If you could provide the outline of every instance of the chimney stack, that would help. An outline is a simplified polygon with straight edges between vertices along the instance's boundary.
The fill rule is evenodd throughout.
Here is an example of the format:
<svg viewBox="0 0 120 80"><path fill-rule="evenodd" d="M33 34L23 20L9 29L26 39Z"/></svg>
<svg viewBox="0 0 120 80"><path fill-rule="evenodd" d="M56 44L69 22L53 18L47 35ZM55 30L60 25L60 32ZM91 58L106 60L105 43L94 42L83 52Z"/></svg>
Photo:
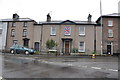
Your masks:
<svg viewBox="0 0 120 80"><path fill-rule="evenodd" d="M88 16L88 22L91 22L92 15L90 13Z"/></svg>
<svg viewBox="0 0 120 80"><path fill-rule="evenodd" d="M51 17L49 13L47 15L47 22L50 22L51 21Z"/></svg>
<svg viewBox="0 0 120 80"><path fill-rule="evenodd" d="M13 19L19 19L19 15L16 13L14 14L13 15Z"/></svg>

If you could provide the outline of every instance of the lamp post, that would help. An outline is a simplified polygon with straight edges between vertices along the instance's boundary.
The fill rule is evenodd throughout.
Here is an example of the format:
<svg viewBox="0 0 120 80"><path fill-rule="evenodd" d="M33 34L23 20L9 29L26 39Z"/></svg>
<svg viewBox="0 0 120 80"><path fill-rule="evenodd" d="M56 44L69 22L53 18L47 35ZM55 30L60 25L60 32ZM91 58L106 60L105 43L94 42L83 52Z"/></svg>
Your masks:
<svg viewBox="0 0 120 80"><path fill-rule="evenodd" d="M101 19L100 17L101 21L100 19L101 23L101 56L103 53L102 47L103 49L102 43L103 45L102 38L102 21L103 23L102 18L102 4L101 0L100 1L100 11Z"/></svg>

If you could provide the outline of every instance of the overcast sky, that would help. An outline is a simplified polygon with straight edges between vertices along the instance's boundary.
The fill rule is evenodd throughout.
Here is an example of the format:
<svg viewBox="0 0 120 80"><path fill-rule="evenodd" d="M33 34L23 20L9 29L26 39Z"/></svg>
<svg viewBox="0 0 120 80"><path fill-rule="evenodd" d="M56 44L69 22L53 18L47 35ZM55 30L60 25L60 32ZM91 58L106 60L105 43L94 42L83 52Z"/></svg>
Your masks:
<svg viewBox="0 0 120 80"><path fill-rule="evenodd" d="M89 13L92 15L92 20L94 21L98 20L97 19L100 15L100 0L0 0L0 19L8 18L12 18L12 14L14 13L18 13L20 17L21 18L25 18L27 17L33 19L37 21L45 21L47 13L50 13L52 18L52 20L80 20L82 21L87 20L87 17ZM104 15L113 13L117 13L118 11L118 3L120 0L101 0L102 2L102 14Z"/></svg>

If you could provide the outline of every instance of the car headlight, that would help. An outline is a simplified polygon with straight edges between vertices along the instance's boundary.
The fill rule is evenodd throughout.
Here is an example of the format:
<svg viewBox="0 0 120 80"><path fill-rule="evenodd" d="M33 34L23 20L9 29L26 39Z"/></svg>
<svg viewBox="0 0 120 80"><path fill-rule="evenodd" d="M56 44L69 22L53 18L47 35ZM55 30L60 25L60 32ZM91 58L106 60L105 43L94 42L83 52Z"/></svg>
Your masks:
<svg viewBox="0 0 120 80"><path fill-rule="evenodd" d="M29 50L32 52L33 52L33 50Z"/></svg>

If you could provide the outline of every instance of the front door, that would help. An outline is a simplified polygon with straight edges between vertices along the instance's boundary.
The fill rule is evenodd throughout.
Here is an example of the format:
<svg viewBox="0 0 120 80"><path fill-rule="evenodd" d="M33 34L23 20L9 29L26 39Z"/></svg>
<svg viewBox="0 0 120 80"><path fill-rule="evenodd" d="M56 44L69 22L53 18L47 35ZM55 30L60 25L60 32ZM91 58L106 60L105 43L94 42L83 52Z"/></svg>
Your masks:
<svg viewBox="0 0 120 80"><path fill-rule="evenodd" d="M65 54L69 54L70 52L70 41L65 41Z"/></svg>
<svg viewBox="0 0 120 80"><path fill-rule="evenodd" d="M34 47L36 51L39 51L39 42L35 42Z"/></svg>
<svg viewBox="0 0 120 80"><path fill-rule="evenodd" d="M112 53L111 45L107 45L107 53L110 54Z"/></svg>

